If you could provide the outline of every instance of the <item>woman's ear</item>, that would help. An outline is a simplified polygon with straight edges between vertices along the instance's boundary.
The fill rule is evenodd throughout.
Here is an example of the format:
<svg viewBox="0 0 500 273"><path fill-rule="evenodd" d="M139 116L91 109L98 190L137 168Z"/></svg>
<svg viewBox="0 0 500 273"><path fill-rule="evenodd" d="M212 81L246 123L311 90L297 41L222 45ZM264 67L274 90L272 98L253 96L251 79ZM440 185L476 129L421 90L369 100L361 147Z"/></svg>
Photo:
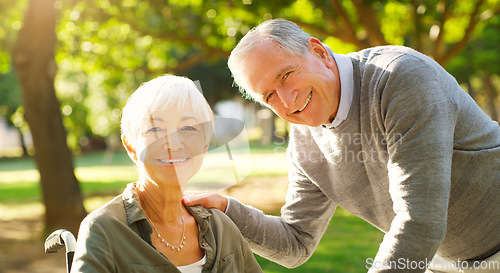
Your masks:
<svg viewBox="0 0 500 273"><path fill-rule="evenodd" d="M122 136L122 143L132 161L135 163L137 160L137 155L135 150L132 146L128 141L125 136Z"/></svg>
<svg viewBox="0 0 500 273"><path fill-rule="evenodd" d="M205 155L207 154L210 143L212 139L212 136L211 136L206 143L206 145L204 147L203 151Z"/></svg>

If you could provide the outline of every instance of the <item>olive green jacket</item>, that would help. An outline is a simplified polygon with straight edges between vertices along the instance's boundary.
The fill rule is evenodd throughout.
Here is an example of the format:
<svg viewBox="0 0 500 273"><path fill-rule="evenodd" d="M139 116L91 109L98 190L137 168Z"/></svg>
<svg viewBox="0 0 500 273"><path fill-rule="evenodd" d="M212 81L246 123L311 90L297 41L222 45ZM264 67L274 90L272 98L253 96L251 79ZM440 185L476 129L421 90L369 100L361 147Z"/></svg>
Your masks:
<svg viewBox="0 0 500 273"><path fill-rule="evenodd" d="M87 272L91 273L100 272L180 272L167 258L154 248L151 242L152 229L140 204L134 187L134 183L130 183L123 193L90 214L85 218L80 227L74 259L71 272ZM231 220L223 213L217 210L207 209L200 206L186 207L194 217L200 228L199 237L200 247L206 251L206 262L202 272L262 272L254 256L247 243Z"/></svg>

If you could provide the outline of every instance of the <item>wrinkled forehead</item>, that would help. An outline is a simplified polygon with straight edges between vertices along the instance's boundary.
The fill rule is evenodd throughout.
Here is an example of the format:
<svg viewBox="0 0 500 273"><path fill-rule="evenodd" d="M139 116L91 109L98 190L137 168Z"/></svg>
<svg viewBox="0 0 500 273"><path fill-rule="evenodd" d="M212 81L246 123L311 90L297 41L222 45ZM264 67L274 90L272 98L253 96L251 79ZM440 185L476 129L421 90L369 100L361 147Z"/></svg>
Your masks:
<svg viewBox="0 0 500 273"><path fill-rule="evenodd" d="M252 95L256 95L255 99L261 99L263 93L279 80L280 76L285 72L296 66L302 60L303 56L292 55L284 51L277 42L270 41L260 43L253 48L244 59L241 60L240 75L241 86L247 91L251 91Z"/></svg>

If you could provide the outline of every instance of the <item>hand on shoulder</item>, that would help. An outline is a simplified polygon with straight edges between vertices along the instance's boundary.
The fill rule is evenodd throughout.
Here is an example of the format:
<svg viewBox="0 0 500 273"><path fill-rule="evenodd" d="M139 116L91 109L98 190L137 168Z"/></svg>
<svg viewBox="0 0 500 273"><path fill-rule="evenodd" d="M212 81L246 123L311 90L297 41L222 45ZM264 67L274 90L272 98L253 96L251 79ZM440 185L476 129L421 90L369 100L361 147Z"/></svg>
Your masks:
<svg viewBox="0 0 500 273"><path fill-rule="evenodd" d="M213 193L207 192L185 191L185 195L182 199L183 204L187 206L201 205L206 208L214 208L219 210L225 212L227 208L228 201L226 197Z"/></svg>

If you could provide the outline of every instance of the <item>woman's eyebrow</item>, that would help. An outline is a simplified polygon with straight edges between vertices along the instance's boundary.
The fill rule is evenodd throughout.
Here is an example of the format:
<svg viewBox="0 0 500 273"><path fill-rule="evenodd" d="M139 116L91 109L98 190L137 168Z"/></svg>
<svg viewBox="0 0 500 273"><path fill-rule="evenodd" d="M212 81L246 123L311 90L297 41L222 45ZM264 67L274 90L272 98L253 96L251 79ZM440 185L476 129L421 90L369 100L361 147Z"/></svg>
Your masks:
<svg viewBox="0 0 500 273"><path fill-rule="evenodd" d="M181 120L181 121L192 120L197 121L198 119L192 116L184 116L186 117L182 117Z"/></svg>
<svg viewBox="0 0 500 273"><path fill-rule="evenodd" d="M159 117L154 116L150 116L150 121L152 125L153 123L154 125L155 121L161 122L165 122L165 120ZM192 120L197 121L197 118L196 118L192 116L185 116L181 118L180 121Z"/></svg>
<svg viewBox="0 0 500 273"><path fill-rule="evenodd" d="M155 120L157 122L164 122L163 119L162 119L158 117L156 117L150 116L149 123L150 121L150 126L152 126L152 127L156 126L155 124Z"/></svg>

